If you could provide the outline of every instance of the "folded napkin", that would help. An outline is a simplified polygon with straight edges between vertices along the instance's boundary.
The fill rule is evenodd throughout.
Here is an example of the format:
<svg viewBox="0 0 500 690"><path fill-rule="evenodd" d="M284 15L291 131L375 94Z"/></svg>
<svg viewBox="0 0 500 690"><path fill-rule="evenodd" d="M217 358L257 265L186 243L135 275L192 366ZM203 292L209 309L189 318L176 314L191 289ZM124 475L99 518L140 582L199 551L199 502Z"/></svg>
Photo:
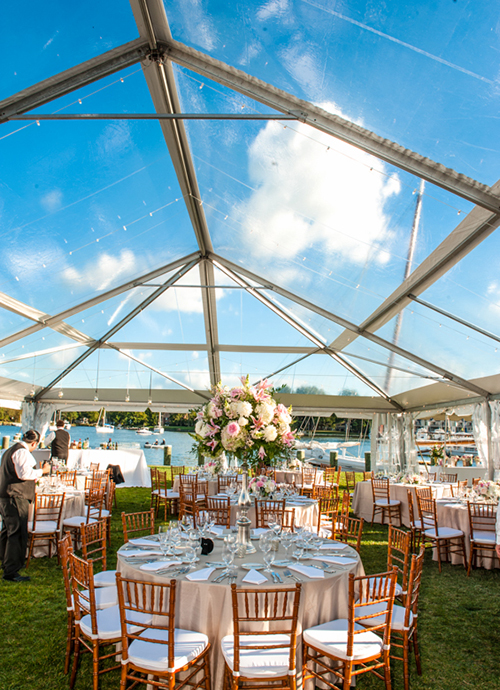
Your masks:
<svg viewBox="0 0 500 690"><path fill-rule="evenodd" d="M142 546L155 547L158 545L158 541L152 540L153 539L141 538L134 538L136 539L131 539L130 538L129 543L135 546Z"/></svg>
<svg viewBox="0 0 500 690"><path fill-rule="evenodd" d="M252 584L261 584L268 581L268 578L254 569L250 569L247 574L241 581Z"/></svg>
<svg viewBox="0 0 500 690"><path fill-rule="evenodd" d="M253 530L253 536L257 536L257 537L270 531L266 528L257 528Z"/></svg>
<svg viewBox="0 0 500 690"><path fill-rule="evenodd" d="M325 577L323 571L313 567L305 565L300 565L290 565L289 569L306 576L311 579L322 579Z"/></svg>
<svg viewBox="0 0 500 690"><path fill-rule="evenodd" d="M206 567L208 568L201 569L190 574L186 575L186 579L193 581L204 581L208 580L211 575L216 569L212 567Z"/></svg>
<svg viewBox="0 0 500 690"><path fill-rule="evenodd" d="M126 558L137 557L146 557L152 555L162 555L162 551L159 549L153 549L149 550L141 549L131 549L129 550L120 550L120 555Z"/></svg>
<svg viewBox="0 0 500 690"><path fill-rule="evenodd" d="M325 555L320 557L312 557L312 560L317 560L335 564L344 565L349 565L357 563L356 559L350 558L338 557Z"/></svg>
<svg viewBox="0 0 500 690"><path fill-rule="evenodd" d="M226 529L227 528L217 526L213 526L211 529L211 533L217 536L219 536L223 535Z"/></svg>
<svg viewBox="0 0 500 690"><path fill-rule="evenodd" d="M140 569L146 571L156 571L168 568L171 566L182 565L182 561L169 560L169 561L164 560L160 561L156 561L152 563L146 563L140 566Z"/></svg>
<svg viewBox="0 0 500 690"><path fill-rule="evenodd" d="M320 546L320 550L342 550L347 548L347 544L336 543L333 543L329 544L324 544Z"/></svg>

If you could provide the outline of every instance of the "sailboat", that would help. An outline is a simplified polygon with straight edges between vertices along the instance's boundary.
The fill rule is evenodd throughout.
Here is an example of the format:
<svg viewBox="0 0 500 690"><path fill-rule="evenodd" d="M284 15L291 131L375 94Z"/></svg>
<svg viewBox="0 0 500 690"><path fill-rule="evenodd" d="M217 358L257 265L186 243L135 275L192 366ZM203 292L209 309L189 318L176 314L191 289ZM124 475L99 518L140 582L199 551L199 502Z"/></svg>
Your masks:
<svg viewBox="0 0 500 690"><path fill-rule="evenodd" d="M106 423L106 417L105 408L101 408L99 413L99 417L95 428L97 433L114 433L114 426ZM102 424L100 425L99 423L101 420L102 417Z"/></svg>
<svg viewBox="0 0 500 690"><path fill-rule="evenodd" d="M158 425L153 428L153 434L158 435L163 434L164 432L164 428L161 424L161 412L160 410L159 415Z"/></svg>

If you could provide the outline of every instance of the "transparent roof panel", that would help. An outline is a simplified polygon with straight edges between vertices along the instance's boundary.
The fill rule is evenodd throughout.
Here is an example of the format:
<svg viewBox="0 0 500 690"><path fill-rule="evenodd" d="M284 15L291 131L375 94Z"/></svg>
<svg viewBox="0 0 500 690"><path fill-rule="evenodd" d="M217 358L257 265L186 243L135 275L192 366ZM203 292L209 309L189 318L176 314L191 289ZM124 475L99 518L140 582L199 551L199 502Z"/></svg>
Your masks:
<svg viewBox="0 0 500 690"><path fill-rule="evenodd" d="M22 131L0 142L3 155L3 173L10 181L0 189L3 212L4 248L0 262L2 277L0 289L22 301L49 313L54 313L94 295L96 290L109 289L197 250L195 237L159 125L155 122L48 122Z"/></svg>
<svg viewBox="0 0 500 690"><path fill-rule="evenodd" d="M471 16L468 4L416 4L405 1L384 5L356 2L342 7L331 3L294 0L252 0L244 4L182 3L163 0L174 37L233 66L304 99L320 104L332 99L346 117L362 122L366 128L491 185L497 178L497 155L491 142L499 139L498 107L500 95L496 87L498 75L497 11L494 3L483 3Z"/></svg>
<svg viewBox="0 0 500 690"><path fill-rule="evenodd" d="M33 320L25 318L17 314L4 309L0 309L0 340L32 326L36 323Z"/></svg>
<svg viewBox="0 0 500 690"><path fill-rule="evenodd" d="M208 388L210 383L206 355L200 352L130 351L131 355L171 377L173 381L129 358L124 354L108 349L101 349L99 353L95 352L60 382L59 387L87 388L96 390L109 388L149 390L150 384L152 389L183 389L181 383L192 388Z"/></svg>
<svg viewBox="0 0 500 690"><path fill-rule="evenodd" d="M0 99L5 98L40 81L139 37L130 5L119 0L109 0L105 3L94 0L88 0L84 4L68 6L63 0L54 0L48 12L47 5L34 3L9 3L3 7L0 28L0 44L2 48L2 79L0 89ZM20 60L20 32L22 32L23 43L30 46L30 60Z"/></svg>
<svg viewBox="0 0 500 690"><path fill-rule="evenodd" d="M466 379L476 378L498 373L500 366L500 344L467 328L416 303L405 309L398 345L426 360ZM392 338L394 326L394 319L378 331L379 335L388 339Z"/></svg>

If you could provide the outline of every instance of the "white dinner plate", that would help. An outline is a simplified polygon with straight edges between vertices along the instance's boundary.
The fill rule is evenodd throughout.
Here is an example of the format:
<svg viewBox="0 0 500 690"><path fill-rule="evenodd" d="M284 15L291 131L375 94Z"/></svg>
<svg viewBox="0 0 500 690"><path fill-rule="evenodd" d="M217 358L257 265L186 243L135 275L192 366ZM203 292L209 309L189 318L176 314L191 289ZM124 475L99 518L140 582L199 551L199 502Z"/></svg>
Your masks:
<svg viewBox="0 0 500 690"><path fill-rule="evenodd" d="M289 566L294 564L295 563L291 560L275 560L272 566L281 567L289 567Z"/></svg>
<svg viewBox="0 0 500 690"><path fill-rule="evenodd" d="M243 569L247 570L256 569L254 570L259 570L263 568L265 564L259 563L244 563L240 564Z"/></svg>

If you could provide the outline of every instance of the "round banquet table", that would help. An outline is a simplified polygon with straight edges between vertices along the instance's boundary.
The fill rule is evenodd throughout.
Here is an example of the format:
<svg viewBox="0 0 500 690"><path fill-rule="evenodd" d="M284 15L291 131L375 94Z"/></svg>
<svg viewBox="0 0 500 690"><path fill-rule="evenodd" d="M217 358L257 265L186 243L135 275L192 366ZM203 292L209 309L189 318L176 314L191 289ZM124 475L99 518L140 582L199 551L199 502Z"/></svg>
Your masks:
<svg viewBox="0 0 500 690"><path fill-rule="evenodd" d="M390 483L390 496L391 500L399 500L401 503L401 512L402 522L406 527L410 527L408 507L408 489L412 490L415 510L417 505L415 488L431 486L436 498L442 498L447 496L451 496L451 491L450 484L442 483L428 483L416 485L412 485L400 483ZM371 523L373 508L373 498L371 485L371 481L356 482L352 505L352 510L357 517L362 518L366 521ZM381 518L380 511L375 517L375 522L380 524ZM393 524L398 527L397 520L394 520Z"/></svg>
<svg viewBox="0 0 500 690"><path fill-rule="evenodd" d="M233 633L231 592L226 580L219 584L212 582L222 571L218 569L211 574L209 581L191 582L183 575L177 576L176 627L201 632L207 635L212 646L210 662L213 688L223 688L224 659L220 649L221 638ZM348 617L348 576L351 572L357 576L365 574L358 554L346 544L344 549L338 552L356 559L356 564L341 566L333 565L334 573L325 573L323 579L310 579L303 575L298 625L297 660L297 687L302 689L301 646L301 630L335 619ZM124 577L155 583L169 582L168 571L161 571L161 575L150 571L142 571L138 559L126 558L127 550L134 547L130 544L119 549L117 568ZM257 552L241 559L235 559L238 575L236 584L241 587L253 587L241 581L247 573L239 564L247 562L263 562L263 555L258 548ZM211 561L221 561L223 539L214 539L214 552L207 556L201 556L195 570L207 567ZM284 577L282 568L271 566L282 576L283 584L275 584L270 580L257 587L295 587L295 581ZM275 560L284 559L286 554L280 546ZM319 562L304 560L305 565ZM162 560L163 556L157 556L156 560ZM334 553L325 551L325 556ZM148 560L154 560L153 555Z"/></svg>

